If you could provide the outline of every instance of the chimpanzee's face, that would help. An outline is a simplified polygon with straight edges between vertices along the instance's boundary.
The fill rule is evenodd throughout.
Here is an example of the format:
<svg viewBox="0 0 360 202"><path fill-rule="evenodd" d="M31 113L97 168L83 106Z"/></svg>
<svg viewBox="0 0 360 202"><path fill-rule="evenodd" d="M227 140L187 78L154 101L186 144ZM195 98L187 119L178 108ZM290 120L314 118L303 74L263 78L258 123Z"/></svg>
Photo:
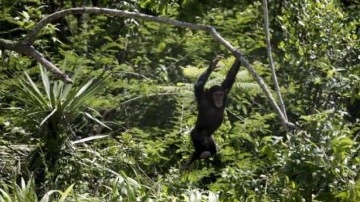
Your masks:
<svg viewBox="0 0 360 202"><path fill-rule="evenodd" d="M224 102L223 104L224 97L225 95L223 91L215 91L214 93L213 91L212 97L214 105L219 108L223 106Z"/></svg>

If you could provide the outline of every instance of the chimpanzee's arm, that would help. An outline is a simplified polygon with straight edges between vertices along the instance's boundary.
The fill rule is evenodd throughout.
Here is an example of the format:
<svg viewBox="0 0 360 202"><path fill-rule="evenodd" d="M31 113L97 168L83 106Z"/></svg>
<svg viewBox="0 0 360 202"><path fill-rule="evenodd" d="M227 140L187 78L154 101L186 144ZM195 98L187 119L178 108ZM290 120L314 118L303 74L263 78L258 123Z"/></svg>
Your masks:
<svg viewBox="0 0 360 202"><path fill-rule="evenodd" d="M235 81L236 75L239 70L241 63L238 59L236 59L229 71L225 79L222 84L222 86L224 89L226 94L229 93L230 90L232 86Z"/></svg>
<svg viewBox="0 0 360 202"><path fill-rule="evenodd" d="M199 76L194 86L195 97L196 97L197 102L200 102L202 95L203 97L204 92L204 88L205 84L207 81L212 71L213 70L209 67L204 73Z"/></svg>
<svg viewBox="0 0 360 202"><path fill-rule="evenodd" d="M200 102L202 95L203 97L205 83L206 83L209 77L212 72L216 67L217 63L220 61L221 57L219 56L212 61L206 71L200 75L196 82L194 86L195 97L196 97L197 102Z"/></svg>

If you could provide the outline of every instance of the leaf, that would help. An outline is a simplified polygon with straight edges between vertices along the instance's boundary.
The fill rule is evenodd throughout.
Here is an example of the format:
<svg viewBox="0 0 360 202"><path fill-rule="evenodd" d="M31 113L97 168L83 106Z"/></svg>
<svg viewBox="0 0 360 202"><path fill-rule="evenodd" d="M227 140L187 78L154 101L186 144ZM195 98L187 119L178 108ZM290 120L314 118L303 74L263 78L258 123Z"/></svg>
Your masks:
<svg viewBox="0 0 360 202"><path fill-rule="evenodd" d="M333 147L334 146L336 151L339 152L343 152L344 150L352 147L354 143L350 138L346 137L338 137L332 140Z"/></svg>
<svg viewBox="0 0 360 202"><path fill-rule="evenodd" d="M218 202L219 200L218 195L216 193L209 191L208 200L208 202Z"/></svg>
<svg viewBox="0 0 360 202"><path fill-rule="evenodd" d="M76 94L74 98L76 98L83 94L91 85L94 79L91 79L91 80L86 83L86 84L82 86L78 92Z"/></svg>
<svg viewBox="0 0 360 202"><path fill-rule="evenodd" d="M12 200L10 195L4 190L0 188L0 192L2 193L2 197L3 195L7 200L7 201L11 202Z"/></svg>
<svg viewBox="0 0 360 202"><path fill-rule="evenodd" d="M40 95L41 97L41 94L35 83L34 83L30 77L27 72L24 72L25 75L28 80L29 84L31 84L31 86L35 93L36 91L37 95Z"/></svg>
<svg viewBox="0 0 360 202"><path fill-rule="evenodd" d="M247 133L241 133L236 137L243 139L244 139L250 142L250 143L254 143L254 139Z"/></svg>
<svg viewBox="0 0 360 202"><path fill-rule="evenodd" d="M86 112L84 114L91 119L95 121L104 127L108 128L109 130L113 130L101 121L94 117L90 114Z"/></svg>
<svg viewBox="0 0 360 202"><path fill-rule="evenodd" d="M51 190L46 193L45 194L40 201L41 202L49 202L49 199L51 195L55 193L59 193L61 196L61 192L57 190Z"/></svg>
<svg viewBox="0 0 360 202"><path fill-rule="evenodd" d="M299 20L298 22L301 26L305 27L305 25L303 21Z"/></svg>
<svg viewBox="0 0 360 202"><path fill-rule="evenodd" d="M30 15L25 11L23 11L19 13L24 17L24 19L27 21L31 20L30 19Z"/></svg>
<svg viewBox="0 0 360 202"><path fill-rule="evenodd" d="M64 193L61 193L61 199L60 197L59 202L65 202L66 198L71 192L73 188L73 186L76 184L71 184L65 191Z"/></svg>
<svg viewBox="0 0 360 202"><path fill-rule="evenodd" d="M72 142L73 145L80 143L82 143L87 142L93 140L100 139L110 136L108 135L96 135L94 136L93 136L85 138L78 140Z"/></svg>
<svg viewBox="0 0 360 202"><path fill-rule="evenodd" d="M40 67L41 75L43 83L44 88L46 93L48 97L49 100L50 98L50 83L49 78L48 78L46 69L41 66Z"/></svg>
<svg viewBox="0 0 360 202"><path fill-rule="evenodd" d="M192 192L191 190L190 199L189 201L192 202L201 202L201 193L197 190L193 190Z"/></svg>
<svg viewBox="0 0 360 202"><path fill-rule="evenodd" d="M42 126L53 114L57 112L57 108L53 109L55 110L51 110L53 111L48 115L41 121L40 126Z"/></svg>

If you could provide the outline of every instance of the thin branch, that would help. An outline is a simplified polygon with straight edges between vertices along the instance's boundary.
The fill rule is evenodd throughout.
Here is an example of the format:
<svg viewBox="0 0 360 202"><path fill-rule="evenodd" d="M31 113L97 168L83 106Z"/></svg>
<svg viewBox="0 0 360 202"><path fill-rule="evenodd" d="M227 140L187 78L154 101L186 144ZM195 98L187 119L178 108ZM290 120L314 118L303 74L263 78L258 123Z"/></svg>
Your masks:
<svg viewBox="0 0 360 202"><path fill-rule="evenodd" d="M286 110L282 97L276 74L275 69L274 61L273 60L271 46L269 30L269 24L268 11L267 0L263 0L263 4L264 20L264 27L265 35L267 46L267 53L269 58L269 62L273 80L276 93L280 103L280 107L281 109L285 119L288 120L286 112Z"/></svg>
<svg viewBox="0 0 360 202"><path fill-rule="evenodd" d="M118 71L113 73L118 74L127 74L136 76L142 78L146 80L150 80L150 79L143 75L138 73L125 71Z"/></svg>
<svg viewBox="0 0 360 202"><path fill-rule="evenodd" d="M292 123L287 121L287 120L284 116L284 115L280 109L272 95L264 81L255 71L246 59L242 56L240 52L236 51L232 53L241 61L241 62L255 79L264 92L273 108L274 108L275 112L280 119L283 126L286 131L290 130L289 129L289 128L293 128L296 126Z"/></svg>
<svg viewBox="0 0 360 202"><path fill-rule="evenodd" d="M119 106L127 104L136 100L143 99L141 98L146 98L156 96L171 96L178 95L178 93L154 93L152 94L142 95L132 98L129 99L119 104L121 105Z"/></svg>
<svg viewBox="0 0 360 202"><path fill-rule="evenodd" d="M12 33L13 32L20 31L24 31L24 29L20 27L16 27L18 28L10 29L12 30L2 31L1 30L0 35L7 35Z"/></svg>

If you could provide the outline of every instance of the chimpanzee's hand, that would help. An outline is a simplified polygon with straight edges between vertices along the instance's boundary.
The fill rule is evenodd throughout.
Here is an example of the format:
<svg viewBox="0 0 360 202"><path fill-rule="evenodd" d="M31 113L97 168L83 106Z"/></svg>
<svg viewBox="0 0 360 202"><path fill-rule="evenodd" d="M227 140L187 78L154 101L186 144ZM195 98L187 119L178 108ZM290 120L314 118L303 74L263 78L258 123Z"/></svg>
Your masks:
<svg viewBox="0 0 360 202"><path fill-rule="evenodd" d="M216 65L219 63L218 62L225 57L222 55L217 55L215 59L212 60L211 65L211 70L215 70L216 69L220 67Z"/></svg>

